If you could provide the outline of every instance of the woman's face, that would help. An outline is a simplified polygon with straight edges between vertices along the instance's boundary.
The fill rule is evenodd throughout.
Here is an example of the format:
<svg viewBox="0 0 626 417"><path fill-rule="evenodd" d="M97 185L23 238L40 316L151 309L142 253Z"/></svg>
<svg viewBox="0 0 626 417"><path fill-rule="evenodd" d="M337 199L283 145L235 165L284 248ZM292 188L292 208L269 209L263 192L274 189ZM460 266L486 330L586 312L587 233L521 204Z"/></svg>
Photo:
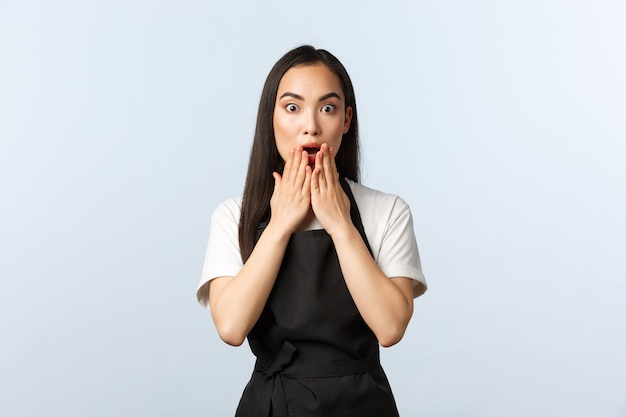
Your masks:
<svg viewBox="0 0 626 417"><path fill-rule="evenodd" d="M324 142L332 148L332 157L336 156L341 144L342 135L349 130L352 114L352 108L345 105L345 97L339 78L323 64L295 66L288 70L282 78L279 84L273 116L273 121L276 144L281 157L286 160L290 151L300 144L309 154L309 164L314 166L315 155Z"/></svg>

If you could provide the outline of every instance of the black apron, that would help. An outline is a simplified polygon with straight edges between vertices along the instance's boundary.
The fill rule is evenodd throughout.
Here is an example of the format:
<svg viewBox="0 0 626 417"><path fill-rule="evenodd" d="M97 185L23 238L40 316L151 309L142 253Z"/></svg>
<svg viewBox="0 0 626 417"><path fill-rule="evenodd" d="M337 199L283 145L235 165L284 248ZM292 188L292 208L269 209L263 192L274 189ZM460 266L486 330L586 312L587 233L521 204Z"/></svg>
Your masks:
<svg viewBox="0 0 626 417"><path fill-rule="evenodd" d="M257 358L252 376L244 391L235 417L397 417L398 413L390 387L379 361L379 347L376 337L361 317L346 286L332 239L324 229L293 233L290 239L275 283L261 316L247 337L252 351ZM340 182L350 201L352 221L368 247L368 243L354 198L347 182L342 178ZM264 229L266 223L259 226L258 237Z"/></svg>

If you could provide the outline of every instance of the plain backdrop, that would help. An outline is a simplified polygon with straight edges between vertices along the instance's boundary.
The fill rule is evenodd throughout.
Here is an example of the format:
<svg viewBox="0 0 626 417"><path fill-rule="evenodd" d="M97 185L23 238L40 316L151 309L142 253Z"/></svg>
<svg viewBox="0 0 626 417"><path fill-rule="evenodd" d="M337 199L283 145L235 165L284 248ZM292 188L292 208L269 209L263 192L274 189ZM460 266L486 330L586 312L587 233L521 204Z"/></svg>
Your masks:
<svg viewBox="0 0 626 417"><path fill-rule="evenodd" d="M306 43L329 50L344 61L356 88L364 160L363 184L402 196L411 206L429 291L415 302L415 314L403 342L381 353L402 417L626 416L626 218L626 5L621 0L435 1L159 1L140 0L64 1L0 0L0 416L126 417L231 416L254 364L248 347L230 348L218 339L210 315L195 300L213 210L222 200L241 194L262 83L274 62L289 49Z"/></svg>

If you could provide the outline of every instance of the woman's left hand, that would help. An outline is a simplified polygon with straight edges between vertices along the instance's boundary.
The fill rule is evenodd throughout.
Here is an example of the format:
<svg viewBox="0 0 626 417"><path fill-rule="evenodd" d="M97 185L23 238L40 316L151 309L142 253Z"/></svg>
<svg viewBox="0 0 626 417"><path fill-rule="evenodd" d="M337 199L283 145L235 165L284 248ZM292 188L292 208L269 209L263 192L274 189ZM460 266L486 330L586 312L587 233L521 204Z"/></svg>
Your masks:
<svg viewBox="0 0 626 417"><path fill-rule="evenodd" d="M316 156L315 165L311 178L311 203L314 214L333 240L343 276L348 289L362 317L373 332L382 346L388 347L398 342L403 336L413 312L412 280L400 276L390 279L383 273L374 260L359 232L353 224L350 215L350 202L340 183L332 149L324 143Z"/></svg>
<svg viewBox="0 0 626 417"><path fill-rule="evenodd" d="M322 145L316 156L315 167L312 174L311 183L311 203L314 214L327 232L330 235L352 225L350 214L350 202L339 181L339 178L333 154L332 156L333 149L326 144Z"/></svg>

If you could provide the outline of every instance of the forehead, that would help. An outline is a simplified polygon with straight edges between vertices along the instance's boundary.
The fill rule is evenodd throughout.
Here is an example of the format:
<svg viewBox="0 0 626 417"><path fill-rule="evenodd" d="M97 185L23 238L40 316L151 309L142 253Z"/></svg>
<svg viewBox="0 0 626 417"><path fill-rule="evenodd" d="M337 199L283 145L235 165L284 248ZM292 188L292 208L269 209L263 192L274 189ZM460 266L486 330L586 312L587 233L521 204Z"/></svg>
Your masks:
<svg viewBox="0 0 626 417"><path fill-rule="evenodd" d="M309 95L314 96L320 96L330 92L334 92L338 94L343 98L344 95L339 78L325 64L314 64L310 65L300 65L290 68L283 76L279 84L277 95L279 98L285 91L296 93L305 97Z"/></svg>

